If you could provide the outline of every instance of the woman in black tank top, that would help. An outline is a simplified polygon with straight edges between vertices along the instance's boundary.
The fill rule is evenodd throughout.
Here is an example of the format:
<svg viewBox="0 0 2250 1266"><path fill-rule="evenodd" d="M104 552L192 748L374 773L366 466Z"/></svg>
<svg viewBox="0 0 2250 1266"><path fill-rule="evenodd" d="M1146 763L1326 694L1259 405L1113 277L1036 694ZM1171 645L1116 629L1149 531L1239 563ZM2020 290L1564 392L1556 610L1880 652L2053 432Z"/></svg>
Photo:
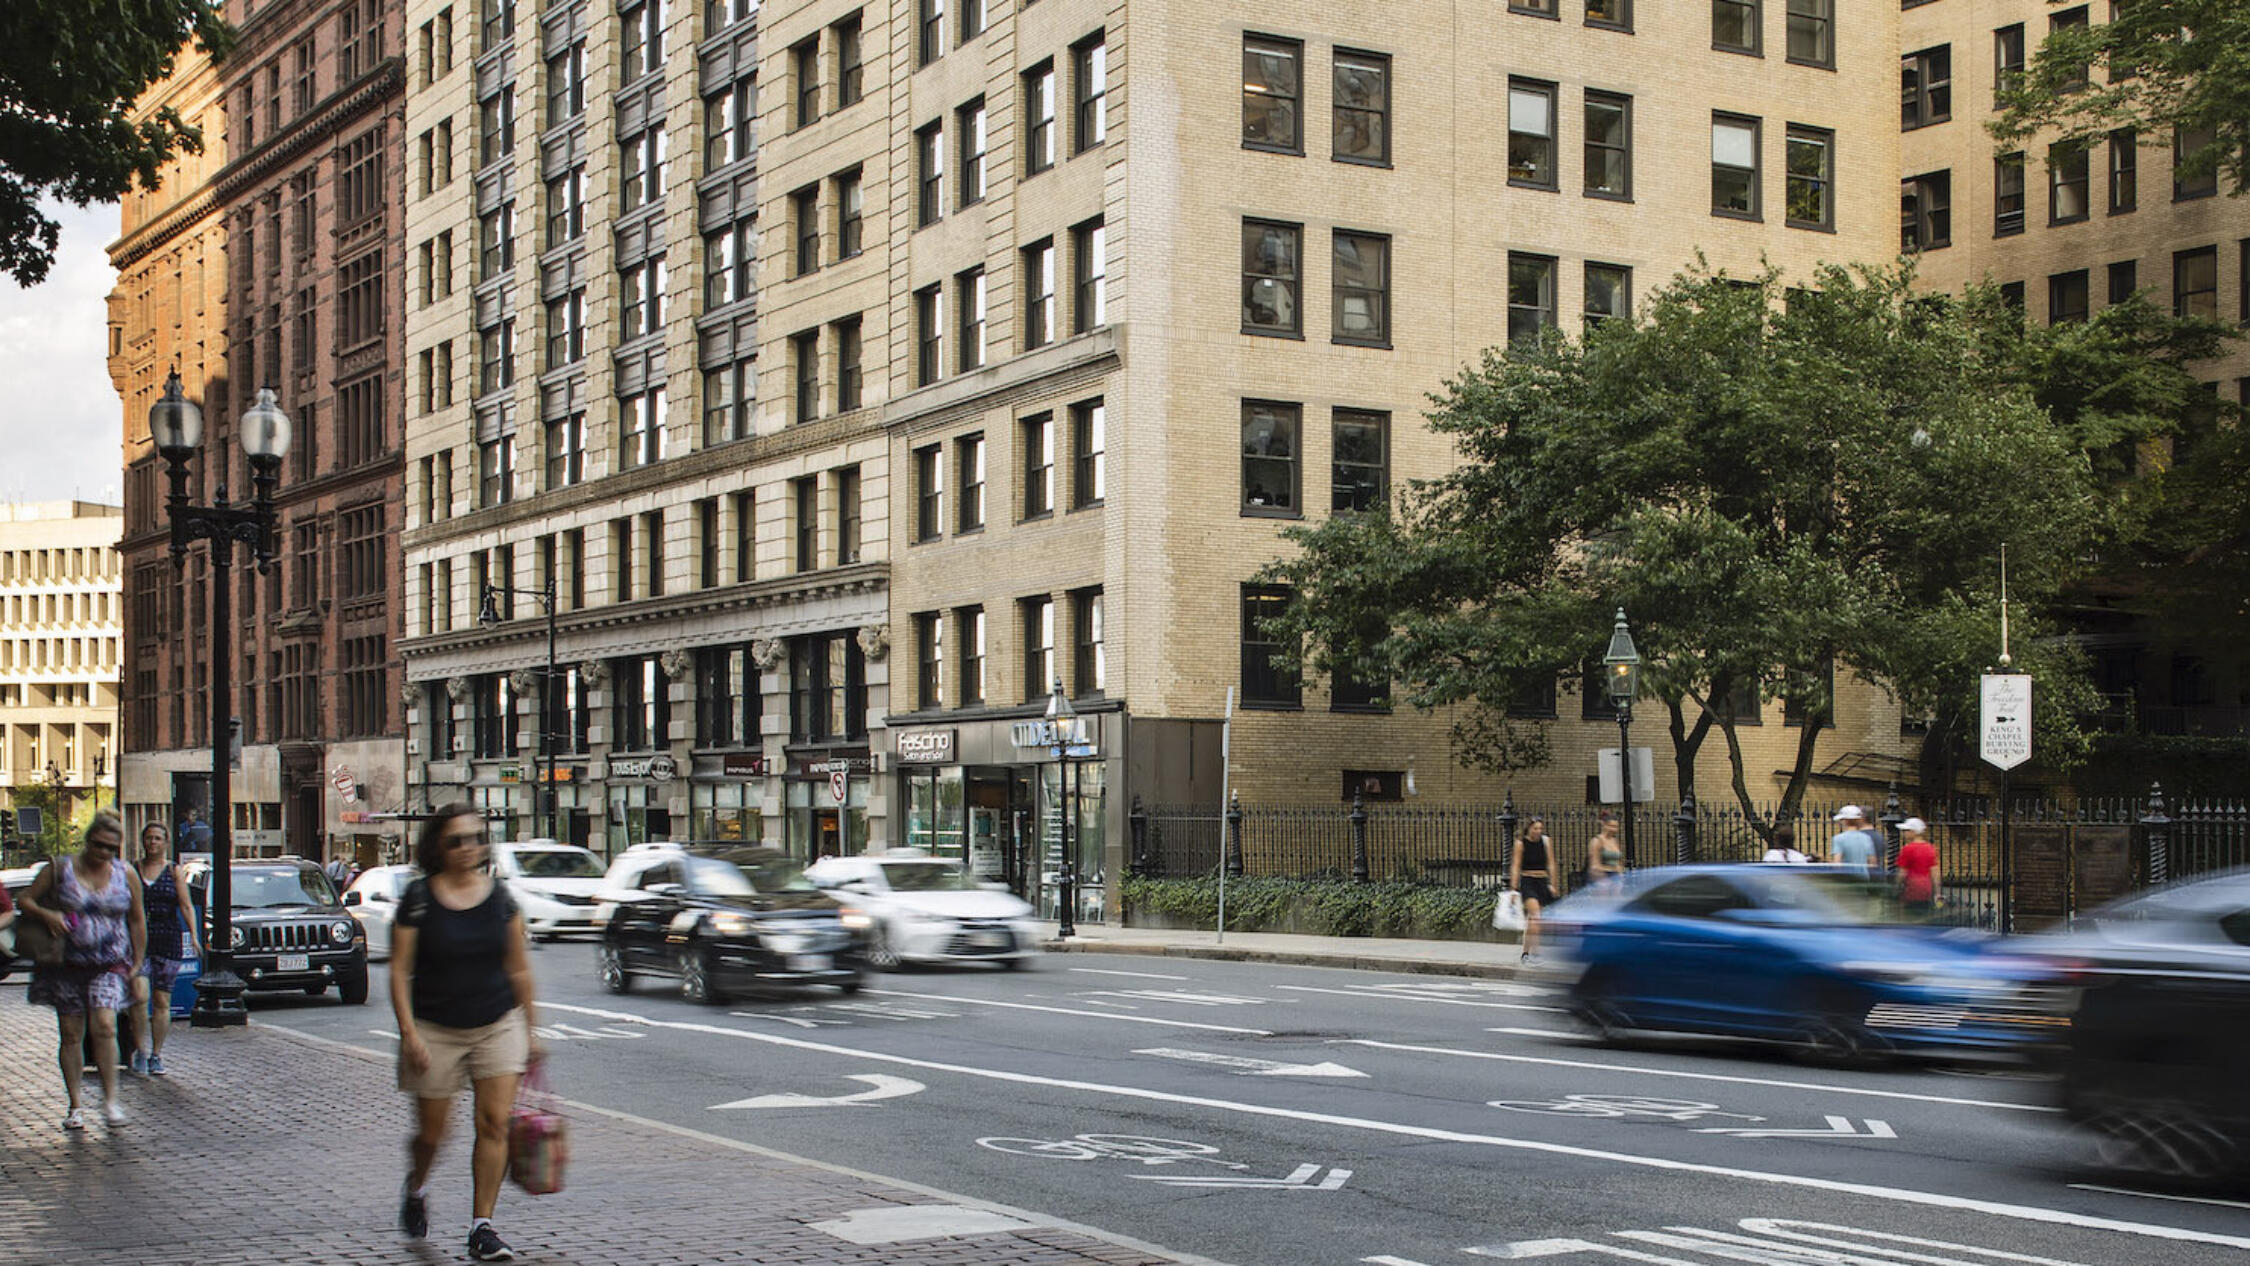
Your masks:
<svg viewBox="0 0 2250 1266"><path fill-rule="evenodd" d="M1545 836L1543 818L1532 817L1526 823L1514 843L1510 868L1510 884L1522 897L1525 916L1522 962L1529 964L1537 962L1541 910L1556 899L1552 886L1551 847Z"/></svg>

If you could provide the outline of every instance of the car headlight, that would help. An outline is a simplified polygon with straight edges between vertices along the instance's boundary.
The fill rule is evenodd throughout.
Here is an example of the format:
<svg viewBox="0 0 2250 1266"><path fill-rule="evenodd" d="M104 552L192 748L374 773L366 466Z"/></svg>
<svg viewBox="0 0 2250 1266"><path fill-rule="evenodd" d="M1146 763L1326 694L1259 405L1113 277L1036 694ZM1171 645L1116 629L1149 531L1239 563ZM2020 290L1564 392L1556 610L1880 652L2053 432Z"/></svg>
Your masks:
<svg viewBox="0 0 2250 1266"><path fill-rule="evenodd" d="M232 924L230 928L230 948L241 948L246 938L245 930L238 924Z"/></svg>
<svg viewBox="0 0 2250 1266"><path fill-rule="evenodd" d="M338 945L346 945L352 941L354 924L349 920L340 920L331 924L328 930L331 940Z"/></svg>
<svg viewBox="0 0 2250 1266"><path fill-rule="evenodd" d="M839 922L845 929L864 930L873 926L874 919L867 912L855 907L843 907L839 913Z"/></svg>
<svg viewBox="0 0 2250 1266"><path fill-rule="evenodd" d="M738 913L725 912L712 915L712 926L717 933L729 936L740 936L750 934L755 926L753 922L748 916Z"/></svg>

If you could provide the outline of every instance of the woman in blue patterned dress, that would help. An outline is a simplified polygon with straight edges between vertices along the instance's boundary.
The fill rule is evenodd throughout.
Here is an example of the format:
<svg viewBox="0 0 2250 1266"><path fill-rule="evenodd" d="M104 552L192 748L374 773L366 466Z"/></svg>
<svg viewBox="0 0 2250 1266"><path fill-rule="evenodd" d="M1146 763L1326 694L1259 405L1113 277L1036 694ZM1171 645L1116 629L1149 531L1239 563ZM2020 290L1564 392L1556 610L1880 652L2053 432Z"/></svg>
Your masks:
<svg viewBox="0 0 2250 1266"><path fill-rule="evenodd" d="M27 1001L55 1007L59 1033L58 1061L70 1105L62 1126L68 1131L85 1128L78 1094L85 1036L90 1026L104 1097L103 1118L113 1128L127 1119L116 1099L118 1074L116 1016L131 1000L145 997L146 978L136 974L146 948L146 929L139 879L120 857L124 828L114 812L96 813L77 855L56 858L44 868L20 901L24 916L43 920L64 944L61 963L36 965Z"/></svg>

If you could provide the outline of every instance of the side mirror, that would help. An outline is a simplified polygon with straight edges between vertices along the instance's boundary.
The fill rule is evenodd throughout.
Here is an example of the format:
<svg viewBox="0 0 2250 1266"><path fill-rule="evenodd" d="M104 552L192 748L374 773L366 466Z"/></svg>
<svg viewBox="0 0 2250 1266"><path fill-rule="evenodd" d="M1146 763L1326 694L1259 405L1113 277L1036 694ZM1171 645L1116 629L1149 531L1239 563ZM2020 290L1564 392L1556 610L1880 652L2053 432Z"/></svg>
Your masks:
<svg viewBox="0 0 2250 1266"><path fill-rule="evenodd" d="M363 894L357 890L345 893L342 899L342 905L349 907L363 905Z"/></svg>

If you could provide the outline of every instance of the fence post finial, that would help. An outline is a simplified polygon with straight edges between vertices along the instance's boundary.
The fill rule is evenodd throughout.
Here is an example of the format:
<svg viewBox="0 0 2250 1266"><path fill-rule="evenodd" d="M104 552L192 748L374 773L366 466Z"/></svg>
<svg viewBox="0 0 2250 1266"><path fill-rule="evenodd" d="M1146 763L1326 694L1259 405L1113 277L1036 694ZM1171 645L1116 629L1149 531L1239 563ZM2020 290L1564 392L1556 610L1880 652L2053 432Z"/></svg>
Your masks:
<svg viewBox="0 0 2250 1266"><path fill-rule="evenodd" d="M1354 883L1366 883L1369 877L1369 864L1367 848L1367 833L1368 815L1361 790L1355 788L1349 820L1351 828L1352 846L1351 870Z"/></svg>
<svg viewBox="0 0 2250 1266"><path fill-rule="evenodd" d="M1896 871L1898 854L1901 846L1900 825L1905 818L1895 779L1890 784L1879 823L1883 832L1888 870Z"/></svg>
<svg viewBox="0 0 2250 1266"><path fill-rule="evenodd" d="M1149 817L1141 796L1137 792L1132 799L1128 817L1129 827L1133 850L1133 872L1136 877L1149 877L1152 873L1152 865L1147 849Z"/></svg>
<svg viewBox="0 0 2250 1266"><path fill-rule="evenodd" d="M1244 874L1243 844L1242 833L1244 814L1237 791L1232 796L1226 815L1228 835L1224 865L1229 877L1238 877Z"/></svg>
<svg viewBox="0 0 2250 1266"><path fill-rule="evenodd" d="M2146 841L2149 886L2161 886L2168 881L2170 828L2172 820L2167 814L2160 782L2152 779L2147 807L2140 820Z"/></svg>
<svg viewBox="0 0 2250 1266"><path fill-rule="evenodd" d="M1697 845L1697 807L1692 787L1685 787L1682 791L1679 807L1674 817L1675 835L1675 863L1684 865L1695 861Z"/></svg>

